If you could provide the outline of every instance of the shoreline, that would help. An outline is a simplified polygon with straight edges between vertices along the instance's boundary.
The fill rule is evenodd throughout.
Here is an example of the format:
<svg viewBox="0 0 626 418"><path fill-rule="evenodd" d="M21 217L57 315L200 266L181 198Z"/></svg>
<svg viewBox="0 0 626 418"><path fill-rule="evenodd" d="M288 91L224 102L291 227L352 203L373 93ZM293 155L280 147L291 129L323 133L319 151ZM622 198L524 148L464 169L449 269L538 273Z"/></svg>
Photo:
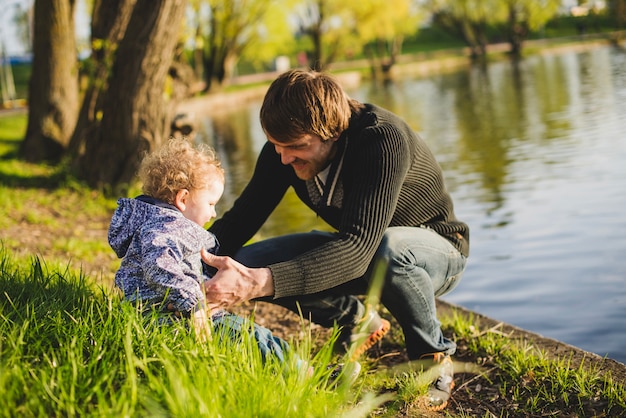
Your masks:
<svg viewBox="0 0 626 418"><path fill-rule="evenodd" d="M222 115L254 101L262 100L269 85L281 72L276 71L240 76L235 78L230 85L237 86L250 86L237 91L218 92L194 97L184 100L176 106L177 113L191 115L204 115L209 114ZM472 66L468 48L437 52L400 55L396 64L391 68L390 78L412 76L422 77L454 71ZM585 35L567 38L529 40L524 43L524 50L528 52L523 57L541 54L556 54L573 51L582 52L601 47L617 47L626 48L626 30L612 33ZM364 80L363 70L369 70L369 60L364 59L352 61L334 63L329 70L347 90L356 87ZM495 61L507 59L508 43L487 45L487 59Z"/></svg>
<svg viewBox="0 0 626 418"><path fill-rule="evenodd" d="M439 316L451 316L457 314L465 318L472 317L482 328L503 334L517 343L528 343L552 360L567 360L571 369L582 367L586 370L596 371L603 377L609 377L615 382L626 386L626 365L616 360L593 353L555 339L550 338L489 317L455 304L437 299L437 308Z"/></svg>

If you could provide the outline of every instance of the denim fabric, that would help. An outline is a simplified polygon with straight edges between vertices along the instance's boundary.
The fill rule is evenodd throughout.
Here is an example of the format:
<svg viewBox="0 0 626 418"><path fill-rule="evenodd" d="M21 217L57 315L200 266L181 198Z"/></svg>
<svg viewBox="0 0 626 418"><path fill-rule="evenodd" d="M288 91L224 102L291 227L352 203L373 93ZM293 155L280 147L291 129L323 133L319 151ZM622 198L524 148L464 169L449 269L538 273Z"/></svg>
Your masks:
<svg viewBox="0 0 626 418"><path fill-rule="evenodd" d="M280 363L284 363L286 354L289 349L288 345L285 341L278 337L273 335L271 331L243 317L230 313L225 311L212 317L214 333L222 340L228 338L235 342L241 341L242 333L251 333L255 339L264 362L270 355L275 357Z"/></svg>
<svg viewBox="0 0 626 418"><path fill-rule="evenodd" d="M454 353L457 345L443 336L436 312L435 298L452 290L458 283L465 268L466 258L447 240L429 228L417 227L390 227L386 232L374 258L364 276L323 292L307 295L274 299L266 297L262 300L283 306L322 326L354 326L364 314L365 308L358 295L366 295L372 278L380 261L386 266L380 301L396 319L404 332L407 353L411 359L416 359L425 354L437 352ZM291 234L262 241L241 248L235 257L239 262L250 267L260 267L290 259L334 238L334 233L313 231L308 233Z"/></svg>

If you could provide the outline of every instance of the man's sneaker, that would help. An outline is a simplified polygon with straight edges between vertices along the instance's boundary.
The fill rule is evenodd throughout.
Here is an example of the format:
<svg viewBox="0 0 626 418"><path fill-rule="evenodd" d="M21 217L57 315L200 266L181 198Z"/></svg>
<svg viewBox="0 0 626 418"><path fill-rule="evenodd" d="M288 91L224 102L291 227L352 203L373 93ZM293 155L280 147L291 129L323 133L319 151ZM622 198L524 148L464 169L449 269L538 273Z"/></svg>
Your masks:
<svg viewBox="0 0 626 418"><path fill-rule="evenodd" d="M428 389L426 400L426 407L432 411L440 411L446 407L451 396L452 389L454 388L454 368L451 357L449 355L442 353L436 353L423 356L421 358L433 356L434 367L433 367L435 379Z"/></svg>
<svg viewBox="0 0 626 418"><path fill-rule="evenodd" d="M353 361L343 364L331 365L327 367L332 370L329 376L329 383L334 384L338 384L351 386L355 382L359 375L361 370L361 364L357 361Z"/></svg>
<svg viewBox="0 0 626 418"><path fill-rule="evenodd" d="M378 342L386 335L390 328L390 322L380 317L376 311L372 310L368 310L366 314L355 327L345 327L341 330L338 338L335 344L335 351L346 353L350 353L350 359L353 361L357 360L361 355Z"/></svg>

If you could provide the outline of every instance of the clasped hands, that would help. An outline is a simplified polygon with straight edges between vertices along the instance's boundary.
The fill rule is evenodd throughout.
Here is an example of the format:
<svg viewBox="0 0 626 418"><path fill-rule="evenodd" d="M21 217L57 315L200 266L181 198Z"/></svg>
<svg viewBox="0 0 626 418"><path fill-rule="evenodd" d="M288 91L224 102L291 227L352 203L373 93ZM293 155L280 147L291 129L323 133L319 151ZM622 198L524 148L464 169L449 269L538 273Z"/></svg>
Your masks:
<svg viewBox="0 0 626 418"><path fill-rule="evenodd" d="M211 279L204 282L203 287L205 293L208 306L211 311L221 308L227 308L259 297L270 296L274 295L274 284L272 275L269 268L250 268L236 261L230 257L224 256L217 256L202 249L201 256L203 261L207 264L217 269L217 272Z"/></svg>

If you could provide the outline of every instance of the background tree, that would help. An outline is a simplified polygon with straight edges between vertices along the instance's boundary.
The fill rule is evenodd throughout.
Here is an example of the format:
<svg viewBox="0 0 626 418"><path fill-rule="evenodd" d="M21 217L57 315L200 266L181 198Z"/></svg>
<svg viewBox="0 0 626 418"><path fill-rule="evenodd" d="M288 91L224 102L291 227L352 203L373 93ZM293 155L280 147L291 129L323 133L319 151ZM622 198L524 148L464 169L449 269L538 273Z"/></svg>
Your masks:
<svg viewBox="0 0 626 418"><path fill-rule="evenodd" d="M433 15L433 22L447 32L463 40L470 50L470 56L475 59L485 56L488 41L487 30L489 25L505 21L507 10L504 3L500 0L430 0L427 6Z"/></svg>
<svg viewBox="0 0 626 418"><path fill-rule="evenodd" d="M27 161L59 161L69 142L76 123L79 105L78 62L76 48L74 15L75 11L75 0L36 0L34 9L33 52L32 70L28 95L29 109L26 135L20 147L20 153Z"/></svg>
<svg viewBox="0 0 626 418"><path fill-rule="evenodd" d="M294 5L294 15L297 21L299 35L305 37L310 41L309 54L309 66L313 69L319 71L328 69L331 63L335 61L342 55L351 55L360 52L364 42L359 39L356 31L357 19L355 12L362 2L358 0L306 0Z"/></svg>
<svg viewBox="0 0 626 418"><path fill-rule="evenodd" d="M87 82L77 122L69 145L68 154L74 158L84 152L85 143L93 132L98 128L102 116L103 106L102 93L106 90L117 47L124 35L136 0L95 0L92 7L91 20L91 57L85 61L85 74L83 75Z"/></svg>
<svg viewBox="0 0 626 418"><path fill-rule="evenodd" d="M621 30L626 26L626 0L609 0L607 7L610 15L615 19L615 23L616 29Z"/></svg>
<svg viewBox="0 0 626 418"><path fill-rule="evenodd" d="M191 63L193 67L195 76L197 80L203 80L204 76L203 64L204 60L204 45L203 30L202 5L202 0L190 0L189 2L190 18L187 23L190 38L193 39L192 46L192 50Z"/></svg>
<svg viewBox="0 0 626 418"><path fill-rule="evenodd" d="M166 82L178 42L186 4L185 0L136 0L126 31L117 48L107 88L102 99L102 117L85 144L85 151L74 161L78 176L95 188L109 185L122 186L133 179L143 154L159 146L164 139L168 137L175 104L166 98Z"/></svg>
<svg viewBox="0 0 626 418"><path fill-rule="evenodd" d="M282 29L274 33L269 29L277 29L288 26L284 15L281 11L285 5L284 1L268 0L209 0L196 7L197 21L200 26L198 32L204 34L202 42L203 54L203 70L206 91L214 91L224 87L232 77L238 59L247 51L259 46L261 41L266 41L265 45L269 47L269 40L278 38L285 42L286 37L279 37L286 32Z"/></svg>
<svg viewBox="0 0 626 418"><path fill-rule="evenodd" d="M536 31L543 27L546 23L556 15L561 4L561 0L505 0L507 11L507 19L504 28L509 43L511 47L510 52L515 57L519 57L521 53L523 41L527 39L529 33Z"/></svg>
<svg viewBox="0 0 626 418"><path fill-rule="evenodd" d="M427 3L434 17L433 21L440 27L464 41L469 46L471 58L478 58L486 55L486 49L489 42L488 31L498 29L503 33L510 46L510 53L516 57L520 56L523 44L531 32L539 30L551 19L556 15L561 4L561 0L431 0Z"/></svg>
<svg viewBox="0 0 626 418"><path fill-rule="evenodd" d="M364 44L364 51L371 63L372 72L376 78L387 78L390 70L395 63L397 57L401 52L402 44L405 36L417 33L420 23L424 20L424 16L419 8L410 0L363 0L355 10L357 24L356 29L360 39Z"/></svg>
<svg viewBox="0 0 626 418"><path fill-rule="evenodd" d="M241 54L241 58L246 60L257 72L261 72L275 69L275 60L278 55L293 55L296 47L295 38L295 29L290 21L290 15L291 9L289 5L291 0L285 0L283 1L272 1L264 18L263 24L256 29L256 36L250 38L249 42Z"/></svg>
<svg viewBox="0 0 626 418"><path fill-rule="evenodd" d="M15 27L17 40L24 48L28 52L32 50L32 37L31 24L33 19L34 7L28 4L15 5L14 12L14 16L12 20Z"/></svg>

